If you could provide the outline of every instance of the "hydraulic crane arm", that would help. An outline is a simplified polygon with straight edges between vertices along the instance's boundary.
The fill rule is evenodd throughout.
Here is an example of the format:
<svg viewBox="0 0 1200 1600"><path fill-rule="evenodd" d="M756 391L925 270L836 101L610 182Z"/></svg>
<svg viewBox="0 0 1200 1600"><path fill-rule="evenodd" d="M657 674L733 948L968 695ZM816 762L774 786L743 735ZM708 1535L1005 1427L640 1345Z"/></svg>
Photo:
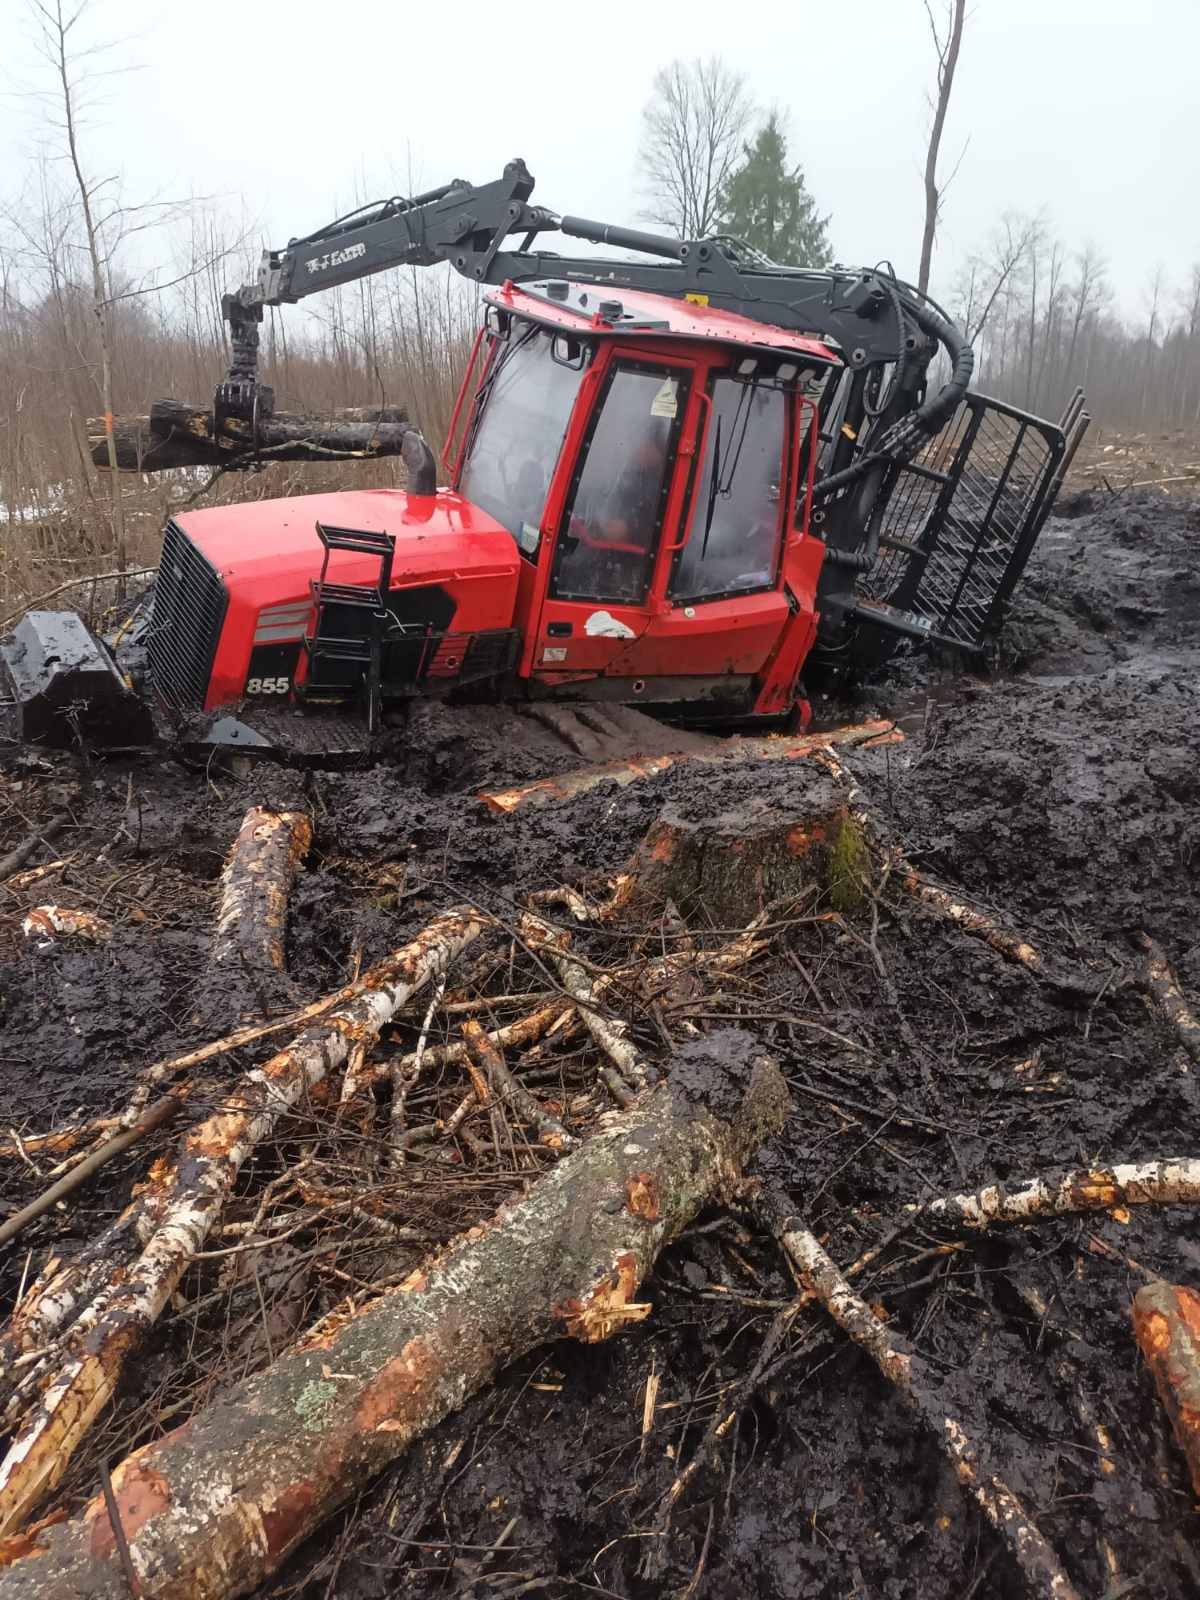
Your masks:
<svg viewBox="0 0 1200 1600"><path fill-rule="evenodd" d="M217 392L217 414L252 418L271 409L272 395L257 382L258 326L265 306L285 304L396 266L449 263L462 275L482 285L550 278L653 292L676 298L701 295L720 310L836 342L851 372L869 373L893 365L892 399L870 449L821 481L823 495L858 479L881 462L906 459L948 419L966 391L973 367L973 352L962 334L925 295L884 270L813 269L775 265L733 240L721 238L687 241L552 212L529 203L535 181L520 159L508 163L500 180L478 187L459 180L408 199L393 199L356 211L277 251L265 251L257 282L225 297L223 308L231 327L233 357L228 379ZM550 232L641 253L656 260L574 258L535 248L540 235ZM952 373L936 394L924 399L924 373L939 346L948 354ZM513 235L522 235L518 248L505 248Z"/></svg>

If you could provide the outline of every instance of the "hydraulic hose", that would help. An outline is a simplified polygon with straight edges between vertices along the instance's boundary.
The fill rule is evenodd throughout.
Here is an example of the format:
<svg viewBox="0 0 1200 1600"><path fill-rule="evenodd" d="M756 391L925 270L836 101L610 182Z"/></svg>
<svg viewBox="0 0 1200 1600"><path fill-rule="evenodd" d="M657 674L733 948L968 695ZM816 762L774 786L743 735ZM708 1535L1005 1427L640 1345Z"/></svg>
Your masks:
<svg viewBox="0 0 1200 1600"><path fill-rule="evenodd" d="M889 428L876 449L870 451L842 471L821 480L814 489L814 501L821 501L838 490L858 480L874 466L884 462L906 459L922 441L935 435L953 413L966 393L974 367L974 350L957 327L928 303L904 296L904 310L921 331L945 348L952 361L952 372L948 381L918 408Z"/></svg>
<svg viewBox="0 0 1200 1600"><path fill-rule="evenodd" d="M935 396L925 402L908 421L915 423L928 435L932 435L949 419L967 391L974 367L974 351L965 337L954 324L926 304L910 304L908 310L923 332L935 339L947 350L953 364L950 379Z"/></svg>

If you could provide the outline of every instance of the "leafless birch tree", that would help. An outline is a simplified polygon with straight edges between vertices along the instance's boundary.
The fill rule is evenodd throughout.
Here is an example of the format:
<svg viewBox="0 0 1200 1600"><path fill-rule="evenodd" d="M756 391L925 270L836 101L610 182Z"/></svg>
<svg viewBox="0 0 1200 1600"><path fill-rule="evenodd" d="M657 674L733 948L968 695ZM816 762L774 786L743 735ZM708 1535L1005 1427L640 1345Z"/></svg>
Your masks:
<svg viewBox="0 0 1200 1600"><path fill-rule="evenodd" d="M744 78L715 55L703 60L675 60L655 73L651 96L644 108L640 160L648 201L645 216L684 238L700 238L714 231L720 219L721 196L731 172L741 158L743 142L755 112Z"/></svg>
<svg viewBox="0 0 1200 1600"><path fill-rule="evenodd" d="M924 171L925 213L917 287L923 292L928 289L935 238L943 191L939 191L937 179L938 159L953 82L961 45L965 16L965 0L947 0L947 13L944 31L939 28L929 0L925 0L925 7L937 55L936 96L933 106L933 117Z"/></svg>

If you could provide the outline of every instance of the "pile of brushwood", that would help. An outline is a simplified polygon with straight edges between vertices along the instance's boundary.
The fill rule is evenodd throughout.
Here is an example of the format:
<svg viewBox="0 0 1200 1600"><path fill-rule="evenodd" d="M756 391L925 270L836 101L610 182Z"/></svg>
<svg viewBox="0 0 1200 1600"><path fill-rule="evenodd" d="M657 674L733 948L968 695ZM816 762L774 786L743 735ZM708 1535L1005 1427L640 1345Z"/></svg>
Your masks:
<svg viewBox="0 0 1200 1600"><path fill-rule="evenodd" d="M1196 506L1104 499L1051 524L1006 641L1005 673L985 679L907 663L836 710L859 731L771 752L751 746L583 775L569 750L515 751L503 717L421 708L396 763L357 773L206 772L10 753L0 774L0 1193L6 1323L0 1331L0 1600L9 1596L762 1595L1184 1596L1200 1585L1200 1296L1196 882L1200 851L1200 584Z"/></svg>

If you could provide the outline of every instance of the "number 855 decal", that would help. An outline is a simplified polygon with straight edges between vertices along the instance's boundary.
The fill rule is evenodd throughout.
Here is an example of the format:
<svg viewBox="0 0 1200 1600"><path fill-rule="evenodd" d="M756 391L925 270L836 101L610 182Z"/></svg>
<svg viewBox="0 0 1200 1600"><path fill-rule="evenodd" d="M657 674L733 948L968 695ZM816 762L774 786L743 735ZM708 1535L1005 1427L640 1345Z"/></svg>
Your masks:
<svg viewBox="0 0 1200 1600"><path fill-rule="evenodd" d="M287 675L262 677L254 676L247 679L244 692L249 696L286 695L291 691L291 681Z"/></svg>

